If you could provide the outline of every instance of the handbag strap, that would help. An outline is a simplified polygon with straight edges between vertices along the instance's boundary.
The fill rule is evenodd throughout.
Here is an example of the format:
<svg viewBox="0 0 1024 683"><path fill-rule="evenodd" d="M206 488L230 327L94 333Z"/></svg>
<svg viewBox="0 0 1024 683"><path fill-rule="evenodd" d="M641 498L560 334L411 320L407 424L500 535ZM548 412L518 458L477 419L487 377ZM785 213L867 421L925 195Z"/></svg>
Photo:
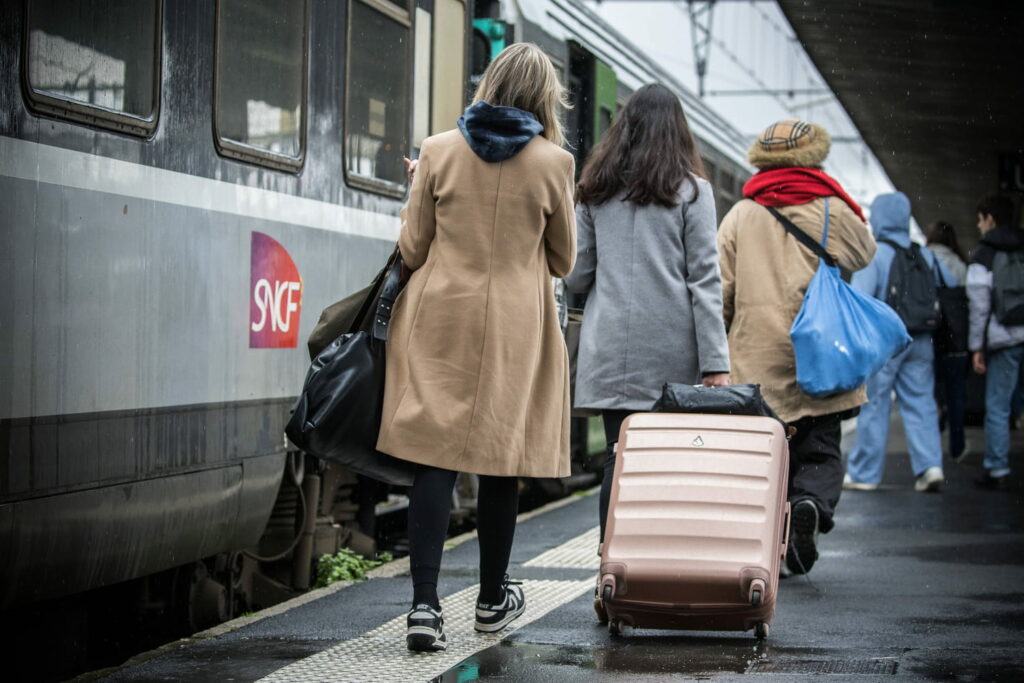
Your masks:
<svg viewBox="0 0 1024 683"><path fill-rule="evenodd" d="M828 265L834 267L837 265L835 260L825 249L823 245L817 242L805 232L799 228L790 220L773 207L765 207L782 225L786 230L802 244L813 252ZM829 224L828 201L826 197L825 224L823 235L823 242L827 241L828 226Z"/></svg>
<svg viewBox="0 0 1024 683"><path fill-rule="evenodd" d="M394 303L402 289L404 284L401 280L401 274L403 263L401 255L399 252L391 264L384 278L373 323L372 334L373 339L386 342L388 338L388 330Z"/></svg>
<svg viewBox="0 0 1024 683"><path fill-rule="evenodd" d="M385 264L374 279L367 295L364 299L348 330L349 333L353 333L359 330L363 326L363 322L369 313L371 308L378 300L379 295L386 278L387 273L396 259L401 256L397 245Z"/></svg>

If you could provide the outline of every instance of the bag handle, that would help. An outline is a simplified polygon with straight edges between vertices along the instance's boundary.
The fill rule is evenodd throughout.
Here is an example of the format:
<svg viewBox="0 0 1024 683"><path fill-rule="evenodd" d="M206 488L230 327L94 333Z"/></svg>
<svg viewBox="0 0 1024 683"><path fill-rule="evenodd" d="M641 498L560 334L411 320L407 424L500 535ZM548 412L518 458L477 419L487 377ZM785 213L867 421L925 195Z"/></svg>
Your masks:
<svg viewBox="0 0 1024 683"><path fill-rule="evenodd" d="M386 274L396 259L401 256L397 245L389 257L384 267L378 272L373 281L370 289L363 301L347 332L353 333L359 330L370 311L371 306L378 301L379 294L386 278Z"/></svg>
<svg viewBox="0 0 1024 683"><path fill-rule="evenodd" d="M825 262L828 266L835 267L837 266L835 259L829 254L822 245L817 242L776 209L770 206L765 208L782 224L782 226L802 244L809 249ZM826 198L825 227L823 239L827 240L828 219L827 200Z"/></svg>
<svg viewBox="0 0 1024 683"><path fill-rule="evenodd" d="M401 277L403 262L400 252L396 250L396 254L383 280L376 313L373 323L372 334L373 339L386 342L388 338L388 330L394 303L402 289L404 284Z"/></svg>

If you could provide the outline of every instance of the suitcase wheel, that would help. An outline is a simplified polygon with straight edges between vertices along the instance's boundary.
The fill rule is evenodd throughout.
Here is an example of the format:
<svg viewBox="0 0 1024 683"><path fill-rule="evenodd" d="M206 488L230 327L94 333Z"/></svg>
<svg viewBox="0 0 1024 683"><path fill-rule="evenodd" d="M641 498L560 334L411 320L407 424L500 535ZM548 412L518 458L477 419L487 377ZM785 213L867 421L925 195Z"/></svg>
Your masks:
<svg viewBox="0 0 1024 683"><path fill-rule="evenodd" d="M608 627L609 633L613 636L621 636L625 634L628 626L622 619L616 619L618 618L609 620Z"/></svg>
<svg viewBox="0 0 1024 683"><path fill-rule="evenodd" d="M754 627L754 635L758 640L762 640L767 638L769 634L770 628L768 623L762 621L756 623Z"/></svg>
<svg viewBox="0 0 1024 683"><path fill-rule="evenodd" d="M751 604L753 607L757 607L761 605L762 599L762 591L758 589L754 589L751 594Z"/></svg>
<svg viewBox="0 0 1024 683"><path fill-rule="evenodd" d="M604 585L602 591L602 599L608 601L612 600L613 589L611 585Z"/></svg>

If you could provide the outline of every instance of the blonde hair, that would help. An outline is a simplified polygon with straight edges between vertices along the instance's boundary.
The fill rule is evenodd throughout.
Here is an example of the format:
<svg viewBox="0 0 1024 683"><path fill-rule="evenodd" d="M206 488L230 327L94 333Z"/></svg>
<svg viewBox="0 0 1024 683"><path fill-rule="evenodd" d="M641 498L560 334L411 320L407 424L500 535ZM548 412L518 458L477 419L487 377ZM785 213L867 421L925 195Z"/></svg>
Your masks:
<svg viewBox="0 0 1024 683"><path fill-rule="evenodd" d="M554 67L547 55L534 43L515 43L502 51L487 67L476 90L473 103L484 101L493 106L510 106L532 113L544 128L542 135L555 144L561 146L565 143L560 114L562 110L570 108L566 91L559 79Z"/></svg>

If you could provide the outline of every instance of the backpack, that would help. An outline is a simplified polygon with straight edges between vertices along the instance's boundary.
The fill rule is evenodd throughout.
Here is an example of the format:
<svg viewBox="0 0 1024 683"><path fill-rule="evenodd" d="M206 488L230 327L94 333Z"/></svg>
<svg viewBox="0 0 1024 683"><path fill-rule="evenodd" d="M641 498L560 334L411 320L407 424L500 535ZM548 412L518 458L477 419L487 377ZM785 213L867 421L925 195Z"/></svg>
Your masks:
<svg viewBox="0 0 1024 683"><path fill-rule="evenodd" d="M1010 251L996 251L993 262L992 269L993 312L996 319L1001 325L1008 326L1024 325L1024 250Z"/></svg>
<svg viewBox="0 0 1024 683"><path fill-rule="evenodd" d="M889 240L879 240L893 247L895 253L890 269L885 300L887 304L895 310L911 334L936 331L941 321L941 313L934 273L922 253L919 245L912 243L909 250Z"/></svg>

